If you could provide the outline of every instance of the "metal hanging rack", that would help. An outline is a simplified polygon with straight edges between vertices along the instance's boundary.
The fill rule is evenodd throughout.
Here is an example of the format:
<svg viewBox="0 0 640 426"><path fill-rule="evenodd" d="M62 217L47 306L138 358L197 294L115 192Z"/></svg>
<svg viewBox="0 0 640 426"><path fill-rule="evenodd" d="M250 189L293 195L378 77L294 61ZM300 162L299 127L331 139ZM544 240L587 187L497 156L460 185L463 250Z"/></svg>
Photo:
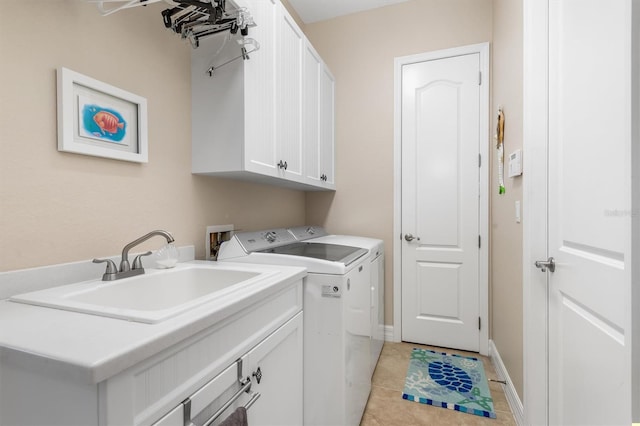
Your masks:
<svg viewBox="0 0 640 426"><path fill-rule="evenodd" d="M210 65L206 71L212 77L215 70L239 59L248 60L249 54L259 50L260 45L256 40L247 37L250 27L256 26L249 11L245 8L236 7L231 1L223 0L86 0L91 3L95 3L101 15L106 16L121 10L140 6L144 6L162 1L171 6L161 12L164 26L188 41L194 49L198 47L202 39L227 31L233 36L239 32L242 37L238 41L241 50L237 56L218 65ZM221 48L211 60L214 61ZM251 49L246 48L251 45Z"/></svg>
<svg viewBox="0 0 640 426"><path fill-rule="evenodd" d="M206 71L211 78L214 74L215 70L227 65L239 59L247 60L250 59L249 54L254 52L260 49L260 45L254 38L244 37L237 41L241 46L239 55L227 60L221 64L215 65L211 64ZM253 49L247 50L246 46L253 46ZM216 59L217 54L213 56L212 62Z"/></svg>

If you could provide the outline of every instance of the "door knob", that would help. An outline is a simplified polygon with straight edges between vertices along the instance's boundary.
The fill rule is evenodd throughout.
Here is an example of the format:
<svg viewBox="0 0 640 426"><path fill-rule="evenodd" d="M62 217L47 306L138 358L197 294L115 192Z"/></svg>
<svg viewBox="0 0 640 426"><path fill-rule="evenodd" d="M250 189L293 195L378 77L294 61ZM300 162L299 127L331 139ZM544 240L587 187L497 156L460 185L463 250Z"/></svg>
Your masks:
<svg viewBox="0 0 640 426"><path fill-rule="evenodd" d="M535 265L536 267L541 269L542 272L546 272L548 268L549 272L555 272L555 261L553 257L549 257L547 261L535 261Z"/></svg>
<svg viewBox="0 0 640 426"><path fill-rule="evenodd" d="M405 234L404 238L405 238L406 241L410 242L414 240L415 239L417 239L417 241L420 241L420 237L415 237L411 234Z"/></svg>

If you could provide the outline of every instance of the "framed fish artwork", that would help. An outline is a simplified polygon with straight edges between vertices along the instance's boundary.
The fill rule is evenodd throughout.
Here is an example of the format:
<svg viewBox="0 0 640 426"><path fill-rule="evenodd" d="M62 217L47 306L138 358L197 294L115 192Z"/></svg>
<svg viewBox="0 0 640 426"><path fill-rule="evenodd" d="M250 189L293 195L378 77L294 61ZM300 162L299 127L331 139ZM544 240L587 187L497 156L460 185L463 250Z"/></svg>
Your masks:
<svg viewBox="0 0 640 426"><path fill-rule="evenodd" d="M68 69L61 67L57 71L58 150L68 152L142 163L148 162L147 112L147 102L145 98L118 88Z"/></svg>

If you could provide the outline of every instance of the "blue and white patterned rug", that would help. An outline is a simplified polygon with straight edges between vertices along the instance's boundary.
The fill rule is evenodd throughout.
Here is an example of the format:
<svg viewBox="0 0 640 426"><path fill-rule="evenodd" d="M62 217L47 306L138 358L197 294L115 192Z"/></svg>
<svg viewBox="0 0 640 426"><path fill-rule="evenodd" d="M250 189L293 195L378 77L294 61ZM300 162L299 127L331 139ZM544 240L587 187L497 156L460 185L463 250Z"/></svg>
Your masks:
<svg viewBox="0 0 640 426"><path fill-rule="evenodd" d="M496 418L493 404L482 361L476 358L436 352L415 348L411 355L402 397L407 400L491 418Z"/></svg>

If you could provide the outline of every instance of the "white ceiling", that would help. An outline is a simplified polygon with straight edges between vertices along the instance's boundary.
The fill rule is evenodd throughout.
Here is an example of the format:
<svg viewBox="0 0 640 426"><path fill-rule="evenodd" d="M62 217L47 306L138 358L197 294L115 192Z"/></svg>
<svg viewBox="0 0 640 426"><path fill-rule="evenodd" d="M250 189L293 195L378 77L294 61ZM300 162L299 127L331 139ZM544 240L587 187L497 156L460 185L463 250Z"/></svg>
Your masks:
<svg viewBox="0 0 640 426"><path fill-rule="evenodd" d="M409 0L287 0L290 4L297 12L303 22L310 23L330 19L335 17L389 5L403 2Z"/></svg>

